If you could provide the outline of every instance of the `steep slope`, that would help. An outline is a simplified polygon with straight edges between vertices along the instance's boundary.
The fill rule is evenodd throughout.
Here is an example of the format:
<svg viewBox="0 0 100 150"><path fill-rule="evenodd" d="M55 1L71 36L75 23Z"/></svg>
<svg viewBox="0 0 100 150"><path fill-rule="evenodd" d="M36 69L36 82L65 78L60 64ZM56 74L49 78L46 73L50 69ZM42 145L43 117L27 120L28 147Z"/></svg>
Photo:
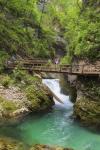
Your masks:
<svg viewBox="0 0 100 150"><path fill-rule="evenodd" d="M69 7L69 8L67 11L67 22L65 36L66 37L66 41L68 41L68 52L66 57L65 57L63 61L66 62L74 57L79 58L88 58L88 60L90 60L94 61L100 59L100 29L99 31L100 23L100 2L99 0L92 1L94 0L82 0L84 1L77 0L74 6Z"/></svg>

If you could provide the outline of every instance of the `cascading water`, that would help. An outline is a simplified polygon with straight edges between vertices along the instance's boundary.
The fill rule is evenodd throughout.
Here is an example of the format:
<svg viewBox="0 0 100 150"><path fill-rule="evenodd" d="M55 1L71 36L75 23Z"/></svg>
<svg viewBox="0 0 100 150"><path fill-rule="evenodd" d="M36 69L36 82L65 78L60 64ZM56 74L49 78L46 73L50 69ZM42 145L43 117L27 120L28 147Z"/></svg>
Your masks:
<svg viewBox="0 0 100 150"><path fill-rule="evenodd" d="M89 131L84 128L79 126L79 124L75 123L72 117L73 108L73 104L70 101L68 96L61 93L61 89L60 87L59 80L55 79L44 79L43 82L45 84L63 101L63 104L61 104L55 100L55 104L51 112L47 113L44 115L39 114L32 116L28 117L24 122L20 123L17 127L6 128L0 128L0 133L5 132L7 136L11 136L20 140L24 141L24 143L32 145L33 144L44 144L56 146L56 145L64 147L69 147L74 149L75 150L100 150L100 135Z"/></svg>
<svg viewBox="0 0 100 150"><path fill-rule="evenodd" d="M61 87L60 89L59 79L51 79L53 80L49 79L45 79L44 78L43 83L51 89L55 94L55 96L56 94L58 98L59 96L60 100L64 103L63 104L59 103L54 97L55 105L54 107L60 108L61 110L61 108L64 109L68 109L72 110L73 104L70 102L69 97L70 96L67 96L61 93Z"/></svg>

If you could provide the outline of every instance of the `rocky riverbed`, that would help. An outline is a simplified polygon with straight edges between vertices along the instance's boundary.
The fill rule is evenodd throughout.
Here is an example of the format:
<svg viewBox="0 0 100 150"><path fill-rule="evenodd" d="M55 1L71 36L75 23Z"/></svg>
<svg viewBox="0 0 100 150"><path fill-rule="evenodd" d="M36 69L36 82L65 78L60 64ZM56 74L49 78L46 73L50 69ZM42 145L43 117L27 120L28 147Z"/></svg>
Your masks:
<svg viewBox="0 0 100 150"><path fill-rule="evenodd" d="M23 143L16 140L10 139L12 138L8 138L2 137L4 138L0 138L0 150L74 150L69 148L56 147L52 147L45 145L39 145L39 144L32 146L26 145Z"/></svg>

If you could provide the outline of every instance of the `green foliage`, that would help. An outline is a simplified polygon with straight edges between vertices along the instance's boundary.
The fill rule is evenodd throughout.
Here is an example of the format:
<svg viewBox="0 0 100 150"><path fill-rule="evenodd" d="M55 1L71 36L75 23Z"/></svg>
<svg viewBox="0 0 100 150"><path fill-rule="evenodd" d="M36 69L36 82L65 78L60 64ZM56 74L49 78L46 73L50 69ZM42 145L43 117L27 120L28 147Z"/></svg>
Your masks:
<svg viewBox="0 0 100 150"><path fill-rule="evenodd" d="M17 108L14 102L10 101L3 101L2 105L5 110L8 111L12 112L16 110Z"/></svg>
<svg viewBox="0 0 100 150"><path fill-rule="evenodd" d="M20 70L19 68L15 68L15 70L13 70L13 77L16 82L19 81L21 81L25 79L26 75L26 71Z"/></svg>
<svg viewBox="0 0 100 150"><path fill-rule="evenodd" d="M68 55L66 56L63 58L62 57L61 64L71 64L72 59L71 56Z"/></svg>
<svg viewBox="0 0 100 150"><path fill-rule="evenodd" d="M4 68L6 60L8 59L8 54L7 53L0 50L0 72L2 72Z"/></svg>
<svg viewBox="0 0 100 150"><path fill-rule="evenodd" d="M17 54L24 56L35 57L47 58L54 57L57 47L54 46L57 44L57 38L60 37L66 41L66 47L67 57L71 57L70 59L76 55L76 56L85 58L86 57L90 59L100 59L100 31L99 29L100 25L99 17L100 19L99 6L99 0L94 1L92 0L85 1L79 0L54 0L50 1L45 4L45 8L43 14L39 8L38 3L39 5L39 0L8 0L10 1L4 0L0 0L0 57L4 60L0 60L0 68L2 68L2 62L4 62L6 56L5 55L10 54L10 55ZM1 55L4 54L4 59Z"/></svg>
<svg viewBox="0 0 100 150"><path fill-rule="evenodd" d="M9 100L10 101L3 99L1 96L0 99L0 103L2 106L4 110L5 108L5 112L6 111L12 112L16 110L17 108L15 103Z"/></svg>
<svg viewBox="0 0 100 150"><path fill-rule="evenodd" d="M5 77L4 75L1 81L1 84L5 87L7 88L7 86L8 88L11 80L9 76L7 74Z"/></svg>
<svg viewBox="0 0 100 150"><path fill-rule="evenodd" d="M90 6L91 0L90 2L89 0L89 6L88 4L85 8L83 7L82 7L81 3L77 3L79 4L78 6L76 2L75 5L75 6L71 8L69 6L69 9L67 11L67 21L68 23L66 27L66 31L65 36L67 41L68 39L68 44L69 48L68 51L68 55L81 57L86 58L86 57L93 60L98 59L100 58L100 29L99 31L100 23L99 19L100 17L100 13L98 13L98 4L97 6L95 5L96 3L94 2L95 7L91 7ZM92 3L91 5L92 6Z"/></svg>
<svg viewBox="0 0 100 150"><path fill-rule="evenodd" d="M53 24L51 25L53 19L48 13L51 13L51 11L48 6L48 12L44 13L43 14L42 19L41 21L41 16L42 14L39 8L38 7L38 0L28 0L30 1L24 0L8 0L10 1L4 0L0 0L0 48L3 52L5 51L11 55L16 53L21 55L37 57L50 57L53 53L54 50L53 45L56 32L54 31ZM51 2L50 7L52 4ZM48 26L47 24L48 21Z"/></svg>
<svg viewBox="0 0 100 150"><path fill-rule="evenodd" d="M39 84L38 82L36 86L36 84L27 86L26 91L25 89L27 98L31 103L31 105L34 110L34 111L41 110L45 110L46 108L50 108L49 107L52 103L52 101L50 101L49 96L48 98L46 91L45 93L45 89L44 91L42 86L40 89Z"/></svg>
<svg viewBox="0 0 100 150"><path fill-rule="evenodd" d="M15 68L15 70L13 70L13 72L12 76L13 80L17 83L20 83L22 80L24 84L24 86L29 85L36 84L38 81L38 83L41 82L41 81L42 80L37 77L31 75L26 71L24 71L19 68Z"/></svg>
<svg viewBox="0 0 100 150"><path fill-rule="evenodd" d="M24 52L27 49L32 49L31 44L32 46L32 38L34 38L34 27L39 21L39 16L38 11L36 7L36 0L27 1L25 0L14 0L4 1L0 0L0 20L1 20L0 27L0 46L2 50L5 50L11 53L13 52L14 53L21 50Z"/></svg>
<svg viewBox="0 0 100 150"><path fill-rule="evenodd" d="M37 110L37 108L39 108L40 107L39 102L40 104L40 99L38 99L38 98L35 91L33 90L35 89L34 86L30 85L32 86L28 86L26 89L26 94L27 98L31 103L33 108Z"/></svg>

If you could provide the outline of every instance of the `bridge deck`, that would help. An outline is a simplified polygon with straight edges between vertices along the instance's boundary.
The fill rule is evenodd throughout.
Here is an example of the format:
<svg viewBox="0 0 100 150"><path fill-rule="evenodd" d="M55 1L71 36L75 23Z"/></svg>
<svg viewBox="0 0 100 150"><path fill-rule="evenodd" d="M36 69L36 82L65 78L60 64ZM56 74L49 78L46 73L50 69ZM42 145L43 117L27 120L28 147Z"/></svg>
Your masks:
<svg viewBox="0 0 100 150"><path fill-rule="evenodd" d="M19 65L21 66L19 67L23 70L39 71L40 72L49 72L60 73L75 74L79 74L94 75L100 75L100 63L98 64L92 64L76 65L62 65L48 64L48 61L46 60L38 60L34 59L36 60L26 60L22 61L10 62L9 61L6 63L6 67L9 69L13 69Z"/></svg>

